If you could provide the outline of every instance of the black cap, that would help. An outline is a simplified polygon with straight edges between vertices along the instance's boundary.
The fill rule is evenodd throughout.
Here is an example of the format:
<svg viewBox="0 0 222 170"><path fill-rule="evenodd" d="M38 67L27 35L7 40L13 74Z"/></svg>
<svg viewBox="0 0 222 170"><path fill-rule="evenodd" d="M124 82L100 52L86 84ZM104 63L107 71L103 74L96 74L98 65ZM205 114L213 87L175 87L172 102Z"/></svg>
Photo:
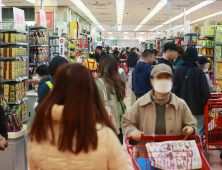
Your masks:
<svg viewBox="0 0 222 170"><path fill-rule="evenodd" d="M194 47L190 47L186 49L188 50L185 51L185 55L191 55L198 56L198 54L197 49L193 48Z"/></svg>
<svg viewBox="0 0 222 170"><path fill-rule="evenodd" d="M198 63L201 64L210 63L210 61L205 57L203 56L198 58Z"/></svg>

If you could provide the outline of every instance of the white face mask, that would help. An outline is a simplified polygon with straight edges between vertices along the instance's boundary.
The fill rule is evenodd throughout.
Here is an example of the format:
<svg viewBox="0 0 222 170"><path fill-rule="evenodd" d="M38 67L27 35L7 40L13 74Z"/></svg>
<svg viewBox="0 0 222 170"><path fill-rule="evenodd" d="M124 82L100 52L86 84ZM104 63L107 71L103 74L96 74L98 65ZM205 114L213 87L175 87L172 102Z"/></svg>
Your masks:
<svg viewBox="0 0 222 170"><path fill-rule="evenodd" d="M170 92L172 87L172 81L171 80L167 80L163 79L164 80L154 80L154 90L160 93L164 94Z"/></svg>
<svg viewBox="0 0 222 170"><path fill-rule="evenodd" d="M125 50L123 53L124 54L126 54Z"/></svg>

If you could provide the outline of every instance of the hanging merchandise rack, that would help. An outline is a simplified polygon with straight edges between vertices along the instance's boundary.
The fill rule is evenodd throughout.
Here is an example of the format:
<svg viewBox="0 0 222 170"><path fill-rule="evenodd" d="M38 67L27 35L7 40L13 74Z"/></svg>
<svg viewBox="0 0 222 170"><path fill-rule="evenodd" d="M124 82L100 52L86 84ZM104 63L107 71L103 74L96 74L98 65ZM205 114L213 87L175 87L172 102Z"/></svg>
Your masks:
<svg viewBox="0 0 222 170"><path fill-rule="evenodd" d="M49 49L48 44L49 31L47 27L41 26L29 26L28 28L27 26L29 40L28 38L29 44L27 49L29 56L29 70L28 75L29 79L33 79L31 78L35 77L35 72L36 68L42 64L48 65L49 60L50 62L50 57L48 53ZM28 87L28 91L30 89L34 89L34 83L32 86Z"/></svg>

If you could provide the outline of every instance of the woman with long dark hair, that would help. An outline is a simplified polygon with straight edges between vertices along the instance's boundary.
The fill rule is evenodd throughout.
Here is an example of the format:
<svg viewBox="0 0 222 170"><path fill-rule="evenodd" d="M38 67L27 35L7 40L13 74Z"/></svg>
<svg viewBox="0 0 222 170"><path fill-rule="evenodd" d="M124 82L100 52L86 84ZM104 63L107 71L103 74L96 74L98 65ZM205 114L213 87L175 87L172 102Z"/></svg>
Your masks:
<svg viewBox="0 0 222 170"><path fill-rule="evenodd" d="M107 113L103 105L98 89L90 71L83 66L76 64L65 64L58 69L55 75L54 85L52 90L37 110L36 116L29 136L29 144L27 153L30 170L44 169L51 170L59 169L60 170L68 169L73 170L87 170L89 169L94 170L103 169L134 170L129 156L123 149L114 132L114 129L110 121Z"/></svg>
<svg viewBox="0 0 222 170"><path fill-rule="evenodd" d="M120 129L120 133L118 136L118 137L123 145L122 125L121 120L121 119L126 110L126 106L124 102L123 101L126 94L125 89L125 83L118 71L118 65L116 59L109 55L106 55L101 58L99 66L98 80L96 81L102 100L104 101L103 85L99 79L103 79L102 80L104 83L106 88L108 100L115 101L116 111L117 111L118 123Z"/></svg>

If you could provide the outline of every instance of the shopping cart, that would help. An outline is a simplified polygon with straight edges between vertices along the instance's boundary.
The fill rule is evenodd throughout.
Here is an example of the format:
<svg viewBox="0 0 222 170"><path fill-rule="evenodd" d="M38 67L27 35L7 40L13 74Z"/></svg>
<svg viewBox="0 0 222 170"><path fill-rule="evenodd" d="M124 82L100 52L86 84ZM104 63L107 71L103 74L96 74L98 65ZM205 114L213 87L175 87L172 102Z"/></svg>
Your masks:
<svg viewBox="0 0 222 170"><path fill-rule="evenodd" d="M126 79L128 80L128 76L129 70L127 63L127 59L120 59L119 67L123 69L126 75Z"/></svg>
<svg viewBox="0 0 222 170"><path fill-rule="evenodd" d="M206 147L207 152L209 152L209 150L222 150L222 148L219 147L222 146L222 99L210 99L204 109L205 128L204 133L205 131ZM211 148L208 146L214 146L217 148ZM222 160L222 154L221 152L220 157Z"/></svg>
<svg viewBox="0 0 222 170"><path fill-rule="evenodd" d="M163 156L155 157L149 156L155 152L148 152L145 145L130 145L128 141L133 139L131 138L133 137L125 137L125 141L127 148L127 150L130 155L131 156L134 167L135 170L141 170L141 168L136 160L136 157L138 161L138 155L140 159L141 158L146 159L146 163L145 168L143 167L144 170L156 170L155 166L154 164L158 162L160 158L163 159L165 159L170 165L172 158L178 159L177 158L179 157L177 156L168 155L164 157ZM174 141L183 140L184 137L181 134L180 136L176 135L163 135L165 136L159 135L161 136L142 136L142 141L147 142L153 142L170 141ZM202 166L201 170L211 170L211 169L206 159L203 154L202 143L200 137L197 135L193 135L187 138L192 140L196 140L197 146L199 150L200 155L202 162ZM178 152L185 153L186 156L179 156L183 159L188 161L188 157L190 161L191 160L193 155L192 151L175 151ZM142 148L147 151L136 151L137 149L141 149ZM192 160L190 165L189 163L190 166L192 166ZM169 147L173 147L172 146L168 146L168 148L169 150ZM158 160L154 162L153 161L153 160ZM159 151L159 153L163 153L161 152ZM188 167L188 169L192 169L190 168ZM181 168L177 168L175 169L179 169ZM173 150L172 148L171 151Z"/></svg>

